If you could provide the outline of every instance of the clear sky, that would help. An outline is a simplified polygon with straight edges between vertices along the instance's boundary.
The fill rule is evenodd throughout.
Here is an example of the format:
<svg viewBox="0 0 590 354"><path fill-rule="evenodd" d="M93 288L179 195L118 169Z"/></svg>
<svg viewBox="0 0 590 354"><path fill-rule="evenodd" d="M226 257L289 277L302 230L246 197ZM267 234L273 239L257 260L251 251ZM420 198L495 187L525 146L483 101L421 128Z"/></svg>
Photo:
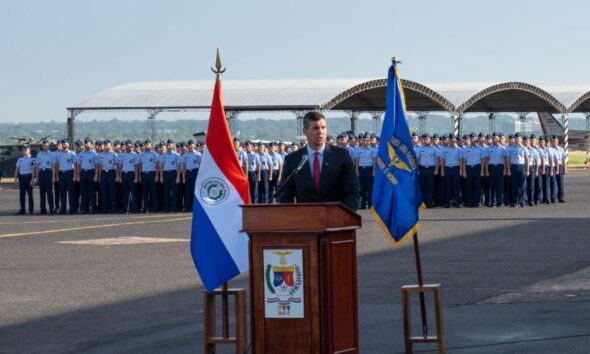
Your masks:
<svg viewBox="0 0 590 354"><path fill-rule="evenodd" d="M490 1L393 1L299 0L295 1L145 0L45 0L31 1L0 0L0 122L65 120L66 108L105 88L127 82L150 80L213 79L210 70L217 46L221 48L227 79L336 78L384 78L392 55L400 57L404 63L400 70L402 77L421 82L462 82L514 80L551 85L590 85L590 23L588 19L590 3L585 1L500 0Z"/></svg>

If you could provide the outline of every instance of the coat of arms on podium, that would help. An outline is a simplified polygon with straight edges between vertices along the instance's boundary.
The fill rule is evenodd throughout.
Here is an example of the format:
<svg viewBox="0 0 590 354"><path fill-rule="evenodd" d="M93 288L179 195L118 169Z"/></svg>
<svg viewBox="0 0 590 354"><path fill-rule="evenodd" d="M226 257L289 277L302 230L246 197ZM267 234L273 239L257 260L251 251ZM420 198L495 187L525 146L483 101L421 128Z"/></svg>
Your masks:
<svg viewBox="0 0 590 354"><path fill-rule="evenodd" d="M263 254L265 293L265 318L304 318L304 293L303 251L300 249L266 249Z"/></svg>

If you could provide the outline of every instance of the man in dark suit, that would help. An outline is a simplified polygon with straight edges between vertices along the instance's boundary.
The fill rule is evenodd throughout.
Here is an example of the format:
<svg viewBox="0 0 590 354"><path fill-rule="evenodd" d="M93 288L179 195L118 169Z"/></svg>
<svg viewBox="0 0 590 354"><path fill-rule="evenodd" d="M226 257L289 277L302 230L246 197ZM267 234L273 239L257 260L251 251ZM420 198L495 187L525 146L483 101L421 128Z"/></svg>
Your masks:
<svg viewBox="0 0 590 354"><path fill-rule="evenodd" d="M353 163L347 150L339 147L331 146L326 143L327 129L325 116L318 112L308 112L303 119L303 129L307 139L307 146L286 156L283 168L284 180L297 168L305 155L309 155L309 160L302 167L283 187L278 196L279 203L294 203L340 202L353 210L357 210L360 203L359 183Z"/></svg>

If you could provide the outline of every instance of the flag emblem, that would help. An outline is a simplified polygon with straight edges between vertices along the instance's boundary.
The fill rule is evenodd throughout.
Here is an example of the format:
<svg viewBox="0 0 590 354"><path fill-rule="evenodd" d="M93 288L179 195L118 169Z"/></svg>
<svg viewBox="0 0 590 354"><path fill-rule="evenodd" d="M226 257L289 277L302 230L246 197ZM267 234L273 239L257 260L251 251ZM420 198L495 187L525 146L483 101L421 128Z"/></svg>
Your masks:
<svg viewBox="0 0 590 354"><path fill-rule="evenodd" d="M219 178L212 177L204 181L201 187L201 191L200 195L203 202L211 205L215 205L223 203L229 196L229 188L226 182Z"/></svg>

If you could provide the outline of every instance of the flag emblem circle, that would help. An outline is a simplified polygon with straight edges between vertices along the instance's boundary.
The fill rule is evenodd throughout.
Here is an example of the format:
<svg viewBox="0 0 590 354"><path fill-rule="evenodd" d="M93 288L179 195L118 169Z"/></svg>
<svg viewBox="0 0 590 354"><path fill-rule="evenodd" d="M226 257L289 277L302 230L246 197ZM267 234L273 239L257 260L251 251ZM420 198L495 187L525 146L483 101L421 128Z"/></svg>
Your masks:
<svg viewBox="0 0 590 354"><path fill-rule="evenodd" d="M229 188L226 182L218 178L212 177L205 180L202 184L200 192L201 199L206 203L212 205L216 205L224 202L229 196Z"/></svg>

